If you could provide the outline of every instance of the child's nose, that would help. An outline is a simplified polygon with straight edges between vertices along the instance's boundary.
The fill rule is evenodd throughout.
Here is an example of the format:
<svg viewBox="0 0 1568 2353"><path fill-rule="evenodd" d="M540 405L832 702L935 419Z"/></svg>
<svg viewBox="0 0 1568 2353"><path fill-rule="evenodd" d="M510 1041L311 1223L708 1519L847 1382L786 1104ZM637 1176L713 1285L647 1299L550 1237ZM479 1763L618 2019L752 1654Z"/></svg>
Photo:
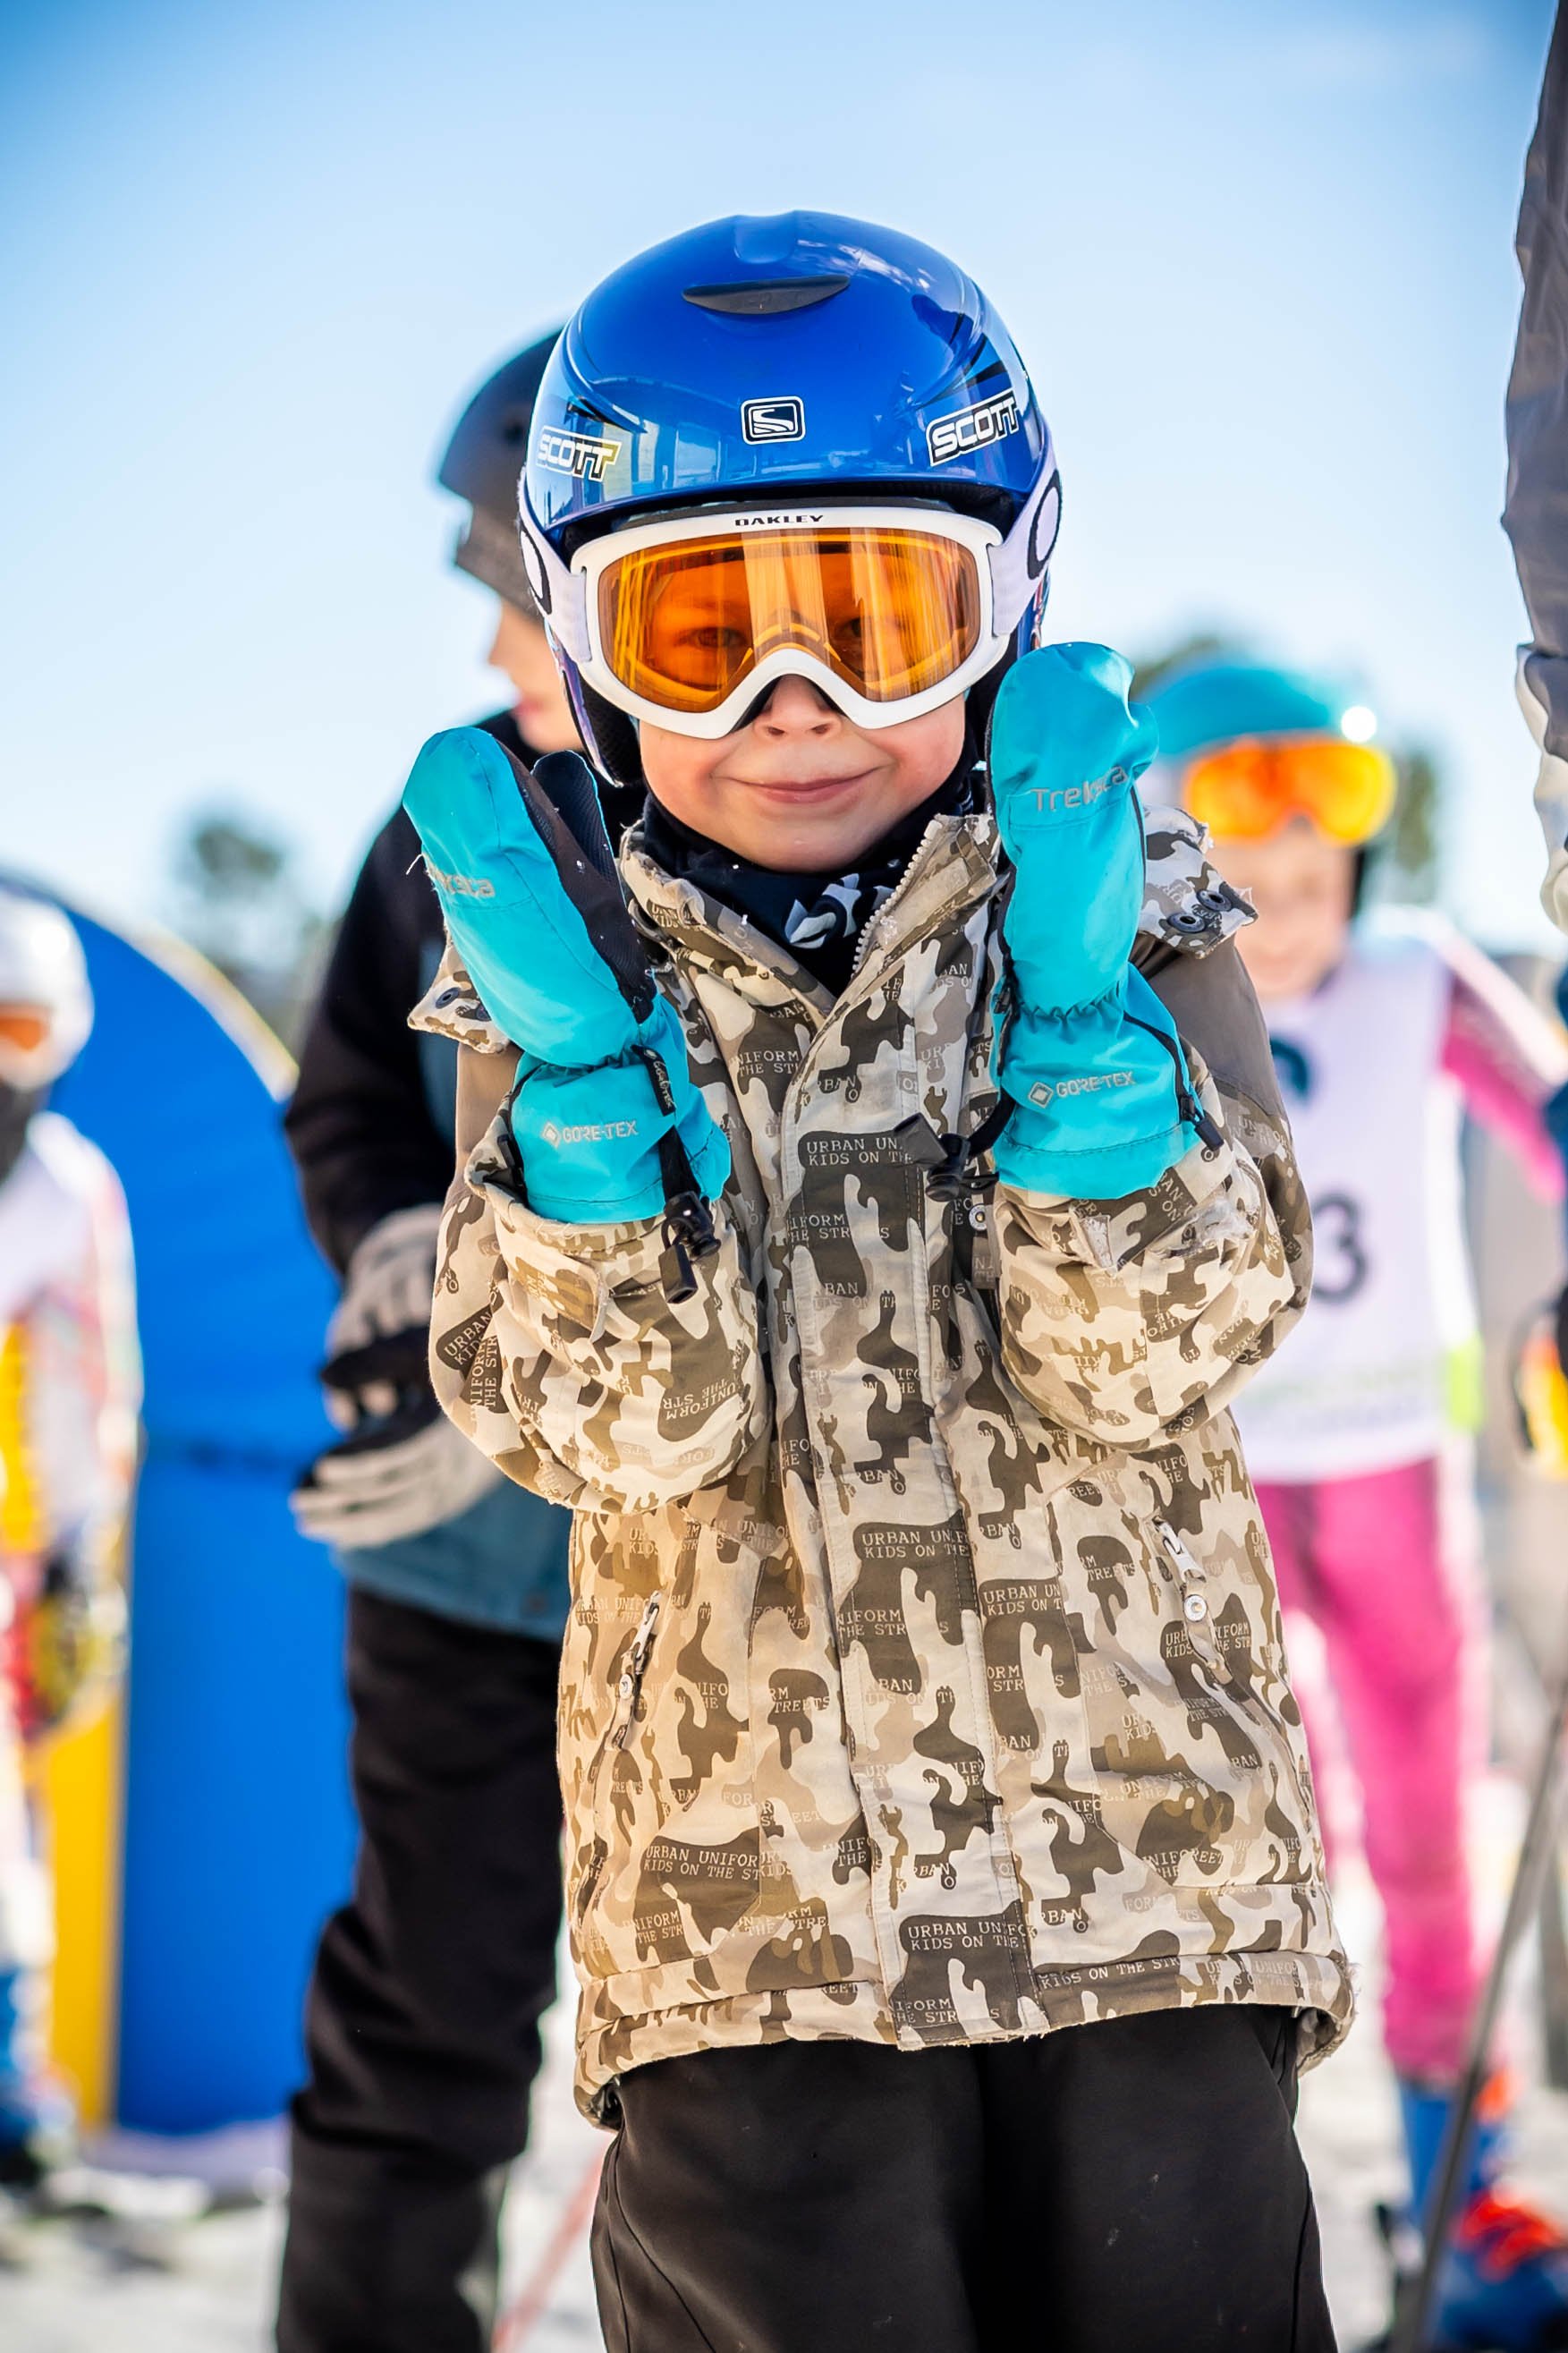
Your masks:
<svg viewBox="0 0 1568 2353"><path fill-rule="evenodd" d="M796 736L821 736L832 732L841 723L841 715L825 695L806 679L787 677L780 681L756 714L755 723L763 733L776 739Z"/></svg>

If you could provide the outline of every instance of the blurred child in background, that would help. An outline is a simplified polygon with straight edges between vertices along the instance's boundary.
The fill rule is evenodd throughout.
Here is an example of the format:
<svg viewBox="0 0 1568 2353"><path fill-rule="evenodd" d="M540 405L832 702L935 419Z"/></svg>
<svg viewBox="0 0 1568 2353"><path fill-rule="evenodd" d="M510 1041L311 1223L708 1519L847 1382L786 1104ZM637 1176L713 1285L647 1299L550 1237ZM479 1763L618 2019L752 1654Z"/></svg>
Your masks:
<svg viewBox="0 0 1568 2353"><path fill-rule="evenodd" d="M1358 921L1369 844L1394 806L1394 763L1372 743L1373 715L1312 677L1262 666L1215 661L1177 670L1152 694L1164 762L1178 764L1184 806L1210 828L1219 871L1253 899L1258 920L1238 940L1263 1008L1316 1229L1315 1287L1301 1329L1249 1386L1237 1414L1272 1546L1282 1606L1312 1620L1322 1637L1333 1708L1361 1793L1365 1854L1385 1915L1384 2038L1398 2080L1415 2208L1425 2204L1481 1974L1464 1831L1467 1791L1483 1759L1486 1618L1476 1556L1468 1450L1454 1433L1474 1420L1479 1352L1460 1218L1458 1123L1466 1111L1499 1137L1541 1195L1562 1192L1561 1165L1541 1115L1568 1066L1563 1044L1510 979L1447 927L1426 915ZM1568 2251L1555 2231L1499 2188L1501 2081L1487 2101L1440 2293L1443 2344L1531 2348L1568 2342ZM1321 1770L1326 1729L1312 1693L1298 1684Z"/></svg>
<svg viewBox="0 0 1568 2353"><path fill-rule="evenodd" d="M73 2118L68 2094L44 2066L44 1978L52 1947L50 1889L27 1815L23 1776L25 1752L108 1688L120 1662L125 1614L119 1575L135 1464L140 1379L128 1219L121 1187L107 1162L68 1120L45 1109L48 1088L73 1061L91 1029L92 1005L80 944L68 919L53 905L0 889L0 2188L35 2191L70 2149Z"/></svg>
<svg viewBox="0 0 1568 2353"><path fill-rule="evenodd" d="M350 1433L316 1464L294 1499L302 1532L331 1546L348 1582L347 1666L361 1852L353 1894L324 1926L306 2010L309 2080L293 2104L290 2203L277 2335L287 2353L484 2353L494 2324L502 2184L527 2137L530 2091L542 2057L539 2020L553 1997L561 1890L554 1727L560 1636L566 1611L568 1515L512 1484L438 1412L426 1366L439 1207L450 1177L458 1053L446 1039L411 1035L406 1018L431 981L446 943L442 915L401 807L379 830L354 886L305 1037L287 1128L311 1232L343 1284L322 1375L333 1419ZM524 761L576 744L575 729L518 551L516 482L534 396L554 334L505 361L468 403L440 464L439 481L468 504L454 562L496 598L490 663L509 680L509 704L479 723Z"/></svg>

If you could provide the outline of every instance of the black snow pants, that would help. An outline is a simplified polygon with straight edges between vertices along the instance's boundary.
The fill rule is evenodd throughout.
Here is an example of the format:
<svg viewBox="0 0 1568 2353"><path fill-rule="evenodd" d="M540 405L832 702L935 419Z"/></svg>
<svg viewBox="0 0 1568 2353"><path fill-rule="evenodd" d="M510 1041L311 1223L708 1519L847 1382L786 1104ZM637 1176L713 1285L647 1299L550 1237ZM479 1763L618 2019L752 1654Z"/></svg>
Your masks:
<svg viewBox="0 0 1568 2353"><path fill-rule="evenodd" d="M908 2053L868 2043L819 2042L718 2049L645 2065L620 2081L621 2124L607 2158L593 2234L595 2277L608 2353L1333 2353L1312 2200L1293 2132L1296 2024L1289 2011L1253 2006L1171 2011L1072 2027L1038 2040Z"/></svg>
<svg viewBox="0 0 1568 2353"><path fill-rule="evenodd" d="M489 2344L498 2280L497 2220L507 2168L525 2145L530 2089L541 2062L539 2020L552 1998L561 1905L560 1806L553 1749L558 1655L554 1646L353 1591L348 1610L348 1683L355 1721L351 1760L363 1838L353 1897L323 1932L307 2007L310 2081L293 2105L292 2182L276 2339L281 2353L483 2353Z"/></svg>

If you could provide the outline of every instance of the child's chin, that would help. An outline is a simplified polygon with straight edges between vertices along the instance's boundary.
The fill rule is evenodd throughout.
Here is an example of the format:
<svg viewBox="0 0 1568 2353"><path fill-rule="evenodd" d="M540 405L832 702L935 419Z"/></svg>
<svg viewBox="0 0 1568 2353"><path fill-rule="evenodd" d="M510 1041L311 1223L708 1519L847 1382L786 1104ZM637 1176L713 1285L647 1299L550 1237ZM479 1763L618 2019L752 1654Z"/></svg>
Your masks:
<svg viewBox="0 0 1568 2353"><path fill-rule="evenodd" d="M757 828L752 848L745 853L754 863L782 871L820 872L837 871L851 864L866 846L863 828L850 824L832 826L784 820L774 827Z"/></svg>
<svg viewBox="0 0 1568 2353"><path fill-rule="evenodd" d="M779 797L762 803L749 795L743 802L714 812L710 828L713 837L750 862L784 871L819 871L836 863L842 845L848 842L847 855L854 856L858 829L854 814L841 809L831 813L791 805Z"/></svg>

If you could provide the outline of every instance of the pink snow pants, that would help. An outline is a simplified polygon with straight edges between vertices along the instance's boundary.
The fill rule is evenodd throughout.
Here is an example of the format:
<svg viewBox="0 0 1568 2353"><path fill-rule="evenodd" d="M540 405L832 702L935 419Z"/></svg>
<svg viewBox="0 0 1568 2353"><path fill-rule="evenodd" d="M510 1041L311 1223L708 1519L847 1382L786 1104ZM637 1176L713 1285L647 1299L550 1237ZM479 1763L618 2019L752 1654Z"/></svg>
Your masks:
<svg viewBox="0 0 1568 2353"><path fill-rule="evenodd" d="M1323 1637L1329 1692L1314 1691L1310 1674L1295 1684L1320 1784L1337 1725L1362 1799L1363 1851L1385 1914L1384 2045L1398 2073L1434 2083L1452 2080L1459 2069L1478 1982L1471 1887L1463 1839L1466 1790L1476 1764L1484 1635L1473 1566L1458 1540L1467 1511L1444 1512L1445 1464L1432 1458L1383 1472L1316 1483L1259 1482L1257 1493L1272 1547L1282 1608L1312 1620Z"/></svg>

